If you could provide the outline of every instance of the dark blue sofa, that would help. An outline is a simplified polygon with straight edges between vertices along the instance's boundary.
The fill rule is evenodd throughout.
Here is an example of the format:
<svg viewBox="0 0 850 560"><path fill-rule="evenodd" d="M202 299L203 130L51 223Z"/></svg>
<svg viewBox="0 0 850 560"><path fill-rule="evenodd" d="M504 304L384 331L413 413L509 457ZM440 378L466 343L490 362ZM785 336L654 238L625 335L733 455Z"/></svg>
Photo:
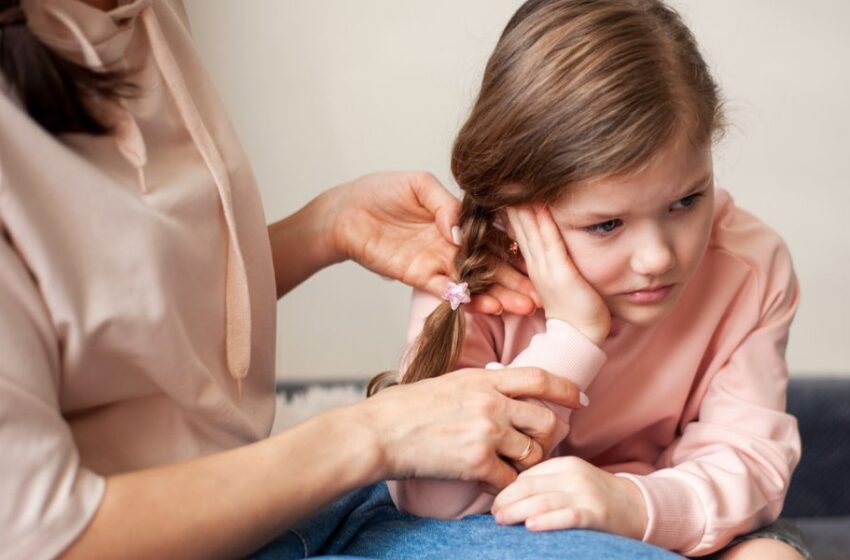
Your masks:
<svg viewBox="0 0 850 560"><path fill-rule="evenodd" d="M798 418L803 445L802 459L792 479L782 516L793 518L800 526L811 547L816 560L850 560L850 378L823 378L793 378L789 384L788 410Z"/></svg>
<svg viewBox="0 0 850 560"><path fill-rule="evenodd" d="M794 519L800 526L812 549L815 560L850 560L850 378L810 377L798 377L789 381L788 410L798 418L803 444L802 460L793 477L782 516ZM305 384L282 383L278 385L278 391L289 395L307 389ZM334 385L334 382L325 382L320 385Z"/></svg>

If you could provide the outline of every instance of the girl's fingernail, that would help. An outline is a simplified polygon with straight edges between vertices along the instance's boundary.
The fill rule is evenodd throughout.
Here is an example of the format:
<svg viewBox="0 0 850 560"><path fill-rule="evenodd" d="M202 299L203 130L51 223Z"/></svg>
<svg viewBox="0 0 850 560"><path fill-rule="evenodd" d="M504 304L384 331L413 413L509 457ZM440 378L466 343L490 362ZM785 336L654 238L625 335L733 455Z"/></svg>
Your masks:
<svg viewBox="0 0 850 560"><path fill-rule="evenodd" d="M588 406L590 401L588 397L584 392L580 392L580 393L579 397L580 403L583 407L587 407Z"/></svg>
<svg viewBox="0 0 850 560"><path fill-rule="evenodd" d="M460 246L462 241L461 235L461 231L459 226L453 226L451 230L452 239L455 245Z"/></svg>
<svg viewBox="0 0 850 560"><path fill-rule="evenodd" d="M534 529L538 526L538 522L535 518L531 518L527 520L526 521L526 527L529 529Z"/></svg>

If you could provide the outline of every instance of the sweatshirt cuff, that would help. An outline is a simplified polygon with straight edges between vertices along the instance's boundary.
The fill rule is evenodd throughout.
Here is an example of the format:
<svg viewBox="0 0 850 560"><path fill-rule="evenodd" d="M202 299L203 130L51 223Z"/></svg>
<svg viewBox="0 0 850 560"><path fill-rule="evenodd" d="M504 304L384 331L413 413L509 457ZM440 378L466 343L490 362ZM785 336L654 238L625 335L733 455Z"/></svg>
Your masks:
<svg viewBox="0 0 850 560"><path fill-rule="evenodd" d="M587 389L607 359L605 352L570 324L559 319L547 319L546 330L533 336L527 348L520 353L510 365L512 367L536 367L544 369L555 375L568 379L573 382L583 391Z"/></svg>
<svg viewBox="0 0 850 560"><path fill-rule="evenodd" d="M629 473L616 473L616 475L629 479L638 486L645 500L648 517L646 530L642 541L673 551L686 552L696 547L702 540L706 525L706 518L703 506L696 492L684 481L674 478L657 476L658 472L649 475L640 476Z"/></svg>

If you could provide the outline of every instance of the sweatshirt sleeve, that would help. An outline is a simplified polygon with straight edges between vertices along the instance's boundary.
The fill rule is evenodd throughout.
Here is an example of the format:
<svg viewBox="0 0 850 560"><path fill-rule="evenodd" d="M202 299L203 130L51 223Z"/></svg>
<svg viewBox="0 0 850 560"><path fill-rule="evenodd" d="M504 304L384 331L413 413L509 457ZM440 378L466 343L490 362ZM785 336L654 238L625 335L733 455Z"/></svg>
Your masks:
<svg viewBox="0 0 850 560"><path fill-rule="evenodd" d="M783 245L772 254L758 309L757 326L743 338L725 362L714 374L699 407L699 415L662 454L656 466L660 469L647 475L617 474L633 481L640 489L647 505L648 523L643 541L690 556L702 556L722 548L734 537L770 523L779 517L792 473L800 458L801 444L796 419L785 412L788 371L784 357L789 328L798 304L799 290L787 251Z"/></svg>
<svg viewBox="0 0 850 560"><path fill-rule="evenodd" d="M500 318L466 314L465 336L457 367L484 367L493 368L534 366L570 379L585 391L606 360L604 352L568 323L555 319L546 320L546 331L534 335L526 348L506 365L500 362L501 349L496 341L502 338L494 335L494 331L502 326ZM393 501L400 510L420 516L447 519L456 519L489 511L495 497L481 491L478 482L412 479L388 482ZM413 297L408 342L410 348L421 331L425 319L442 300L418 290ZM568 435L570 409L534 399L554 411L559 420L554 441L559 442Z"/></svg>
<svg viewBox="0 0 850 560"><path fill-rule="evenodd" d="M4 231L0 220L0 447L4 455L0 468L0 559L57 557L84 529L98 508L104 487L104 479L80 465L72 434L60 411L58 398L60 351L48 314L35 283Z"/></svg>

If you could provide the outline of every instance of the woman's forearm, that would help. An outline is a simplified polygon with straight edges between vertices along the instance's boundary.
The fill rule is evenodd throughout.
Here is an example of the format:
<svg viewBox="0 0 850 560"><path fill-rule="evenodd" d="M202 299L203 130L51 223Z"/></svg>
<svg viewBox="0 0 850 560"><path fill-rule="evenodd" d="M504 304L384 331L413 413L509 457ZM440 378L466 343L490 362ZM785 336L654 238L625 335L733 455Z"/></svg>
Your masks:
<svg viewBox="0 0 850 560"><path fill-rule="evenodd" d="M103 501L91 523L64 555L68 558L111 557L120 549L122 557L155 558L233 558L245 556L273 539L286 529L349 490L379 480L383 473L372 430L367 427L356 407L347 407L322 414L288 431L252 445L178 464L108 477Z"/></svg>
<svg viewBox="0 0 850 560"><path fill-rule="evenodd" d="M323 193L294 214L268 226L276 281L277 297L280 298L318 271L328 266L344 260L344 256L337 250L333 242L332 228L336 209L333 203L335 189Z"/></svg>

